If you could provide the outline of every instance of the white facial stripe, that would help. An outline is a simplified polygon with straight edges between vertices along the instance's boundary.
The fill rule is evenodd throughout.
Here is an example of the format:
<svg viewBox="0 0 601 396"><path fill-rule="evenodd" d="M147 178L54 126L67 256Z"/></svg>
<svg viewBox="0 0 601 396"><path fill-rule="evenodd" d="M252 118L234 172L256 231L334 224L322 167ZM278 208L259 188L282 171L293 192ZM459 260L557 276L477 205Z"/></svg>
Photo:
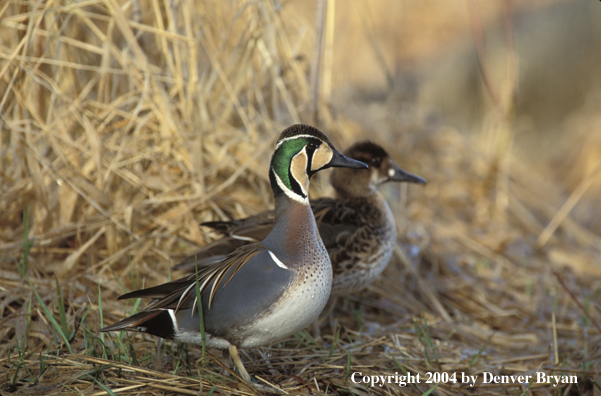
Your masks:
<svg viewBox="0 0 601 396"><path fill-rule="evenodd" d="M288 268L284 263L280 261L272 251L268 250L267 250L271 257L277 265L281 268L288 270Z"/></svg>
<svg viewBox="0 0 601 396"><path fill-rule="evenodd" d="M281 140L276 144L275 149L277 149L282 143L286 141L295 139L300 138L308 138L321 140L316 137L317 136L309 135L297 135L295 136L289 137Z"/></svg>
<svg viewBox="0 0 601 396"><path fill-rule="evenodd" d="M177 319L175 313L175 311L171 309L169 309L167 310L172 320L175 333L179 333L179 329Z"/></svg>
<svg viewBox="0 0 601 396"><path fill-rule="evenodd" d="M307 204L309 203L308 199L296 194L292 191L286 187L277 174L274 171L274 175L277 183L281 190L291 199L298 202L303 204Z"/></svg>
<svg viewBox="0 0 601 396"><path fill-rule="evenodd" d="M388 174L390 178L394 177L395 174L395 170L392 168L390 168L388 172Z"/></svg>

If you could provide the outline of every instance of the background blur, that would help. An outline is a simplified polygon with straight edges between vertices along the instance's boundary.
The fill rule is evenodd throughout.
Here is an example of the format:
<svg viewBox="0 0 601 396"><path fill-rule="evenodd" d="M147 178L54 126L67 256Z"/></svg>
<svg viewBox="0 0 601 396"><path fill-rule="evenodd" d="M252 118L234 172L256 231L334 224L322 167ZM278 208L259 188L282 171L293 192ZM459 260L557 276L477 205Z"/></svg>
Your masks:
<svg viewBox="0 0 601 396"><path fill-rule="evenodd" d="M574 373L579 386L500 385L485 389L494 393L598 394L601 357L601 67L601 2L586 0L479 0L221 1L96 0L31 2L4 0L0 4L0 367L6 369L4 392L52 394L74 389L83 394L102 392L103 386L134 386L160 394L162 373L172 373L170 386L198 394L198 381L227 393L241 392L233 377L218 377L219 365L201 357L199 350L160 345L151 337L104 338L97 335L102 323L115 321L133 308L115 298L125 291L164 282L172 277L170 266L216 237L198 225L202 221L236 218L257 213L273 206L266 170L275 140L284 127L300 122L316 125L342 150L356 140L368 138L384 146L398 165L429 180L427 186L386 186L382 189L396 215L400 246L382 279L341 305L321 330L323 338L310 342L300 337L273 347L246 351L246 368L291 391L365 394L366 387L348 382L347 367L363 367L364 375L389 370L515 373ZM428 385L368 390L384 394L423 394ZM326 173L312 183L312 197L332 194ZM468 391L442 383L435 392L454 394Z"/></svg>

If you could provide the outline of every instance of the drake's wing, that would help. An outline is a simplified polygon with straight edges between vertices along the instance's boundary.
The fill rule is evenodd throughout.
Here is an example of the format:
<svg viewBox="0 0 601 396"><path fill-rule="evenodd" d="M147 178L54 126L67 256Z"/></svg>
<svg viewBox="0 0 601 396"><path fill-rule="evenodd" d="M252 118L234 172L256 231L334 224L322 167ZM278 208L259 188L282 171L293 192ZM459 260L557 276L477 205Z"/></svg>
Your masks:
<svg viewBox="0 0 601 396"><path fill-rule="evenodd" d="M205 246L197 252L189 256L173 267L174 270L190 272L195 272L195 267L200 267L217 264L222 261L233 251L252 242L230 237L224 237Z"/></svg>
<svg viewBox="0 0 601 396"><path fill-rule="evenodd" d="M201 225L210 228L225 236L207 245L194 254L187 257L181 262L174 266L173 269L189 272L193 272L196 266L200 267L217 263L223 260L231 252L247 244L263 241L273 229L273 211L261 213L244 219L232 221L218 221L201 223Z"/></svg>
<svg viewBox="0 0 601 396"><path fill-rule="evenodd" d="M259 243L247 245L235 250L222 261L216 264L199 268L197 277L195 273L183 278L150 288L135 291L122 295L118 299L141 298L150 298L154 299L144 310L137 314L100 330L102 331L113 331L127 329L137 329L144 327L143 324L165 311L171 311L176 312L182 309L194 309L197 303L196 292L197 281L201 295L209 294L209 308L219 285L226 285L251 258L257 254L266 250Z"/></svg>

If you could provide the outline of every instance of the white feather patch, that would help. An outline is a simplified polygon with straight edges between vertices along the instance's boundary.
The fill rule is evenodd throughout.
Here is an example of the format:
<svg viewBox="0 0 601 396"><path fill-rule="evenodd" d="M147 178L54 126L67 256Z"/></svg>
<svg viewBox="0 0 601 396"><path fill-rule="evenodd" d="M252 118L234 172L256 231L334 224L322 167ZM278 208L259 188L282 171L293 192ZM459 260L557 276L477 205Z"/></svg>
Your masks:
<svg viewBox="0 0 601 396"><path fill-rule="evenodd" d="M244 241L255 242L258 240L256 238L241 236L235 234L231 234L231 238Z"/></svg>
<svg viewBox="0 0 601 396"><path fill-rule="evenodd" d="M169 309L167 310L172 320L175 333L178 333L179 329L177 319L175 313L175 311L171 309Z"/></svg>
<svg viewBox="0 0 601 396"><path fill-rule="evenodd" d="M273 252L269 250L267 250L271 257L278 266L284 269L288 270L288 267L282 262L281 262Z"/></svg>

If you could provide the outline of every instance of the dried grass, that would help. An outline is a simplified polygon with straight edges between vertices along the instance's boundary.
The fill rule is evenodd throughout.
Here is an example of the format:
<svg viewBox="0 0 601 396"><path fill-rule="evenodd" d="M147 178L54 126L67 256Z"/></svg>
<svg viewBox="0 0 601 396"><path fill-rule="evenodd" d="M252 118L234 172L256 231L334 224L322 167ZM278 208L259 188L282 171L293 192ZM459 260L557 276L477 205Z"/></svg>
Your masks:
<svg viewBox="0 0 601 396"><path fill-rule="evenodd" d="M0 208L0 371L3 394L127 394L255 394L235 375L223 376L221 361L196 349L142 335L100 336L97 329L136 309L115 298L124 291L167 281L171 264L212 238L197 224L206 220L244 216L270 207L271 195L265 171L273 142L281 128L312 116L307 63L302 60L312 43L299 21L284 20L271 2L180 2L95 0L83 2L25 2L14 0L0 3ZM571 386L490 384L473 387L457 384L438 384L434 394L598 394L601 357L600 263L601 237L559 209L568 198L553 178L527 167L514 158L504 133L483 133L484 139L466 137L450 127L427 123L418 108L401 114L390 102L371 105L368 110L349 102L345 113L333 118L322 105L324 129L341 148L366 135L386 145L400 165L429 179L426 188L390 187L384 189L398 218L401 242L384 276L359 296L350 296L322 326L320 341L303 332L274 346L244 351L243 359L251 374L291 394L425 394L434 385L423 383L427 371L510 374L540 372L577 374L580 383ZM421 385L370 387L350 381L349 374L392 375L406 370L422 376ZM317 193L329 192L321 180ZM507 127L502 118L494 128ZM54 277L60 281L60 299Z"/></svg>

